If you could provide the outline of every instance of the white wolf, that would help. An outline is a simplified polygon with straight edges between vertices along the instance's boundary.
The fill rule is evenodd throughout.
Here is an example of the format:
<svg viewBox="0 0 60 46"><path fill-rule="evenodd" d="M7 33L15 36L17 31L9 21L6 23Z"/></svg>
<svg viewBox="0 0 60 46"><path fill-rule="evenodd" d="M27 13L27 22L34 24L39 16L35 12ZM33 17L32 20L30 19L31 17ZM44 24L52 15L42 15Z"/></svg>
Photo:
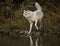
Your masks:
<svg viewBox="0 0 60 46"><path fill-rule="evenodd" d="M24 10L23 15L29 22L30 24L30 29L28 33L29 35L32 29L33 23L34 22L35 22L35 26L38 31L38 28L37 23L39 19L40 25L40 29L42 25L42 23L41 23L43 16L43 14L42 9L38 2L35 2L35 6L37 10L35 11L34 11L26 10L28 11Z"/></svg>

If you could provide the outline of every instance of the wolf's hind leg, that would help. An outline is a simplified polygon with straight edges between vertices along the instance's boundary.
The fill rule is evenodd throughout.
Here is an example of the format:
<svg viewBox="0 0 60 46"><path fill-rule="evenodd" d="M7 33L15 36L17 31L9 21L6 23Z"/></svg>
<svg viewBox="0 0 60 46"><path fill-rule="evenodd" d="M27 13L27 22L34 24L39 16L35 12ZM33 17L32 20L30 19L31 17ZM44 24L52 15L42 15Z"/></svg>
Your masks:
<svg viewBox="0 0 60 46"><path fill-rule="evenodd" d="M37 24L38 20L35 21L35 26L38 31L38 27Z"/></svg>

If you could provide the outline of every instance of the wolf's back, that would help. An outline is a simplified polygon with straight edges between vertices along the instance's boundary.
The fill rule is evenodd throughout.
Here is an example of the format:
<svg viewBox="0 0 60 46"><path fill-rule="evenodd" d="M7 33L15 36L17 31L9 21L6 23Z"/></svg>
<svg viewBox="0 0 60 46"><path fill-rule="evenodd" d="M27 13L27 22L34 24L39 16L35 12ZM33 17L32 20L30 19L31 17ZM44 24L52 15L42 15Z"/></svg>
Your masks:
<svg viewBox="0 0 60 46"><path fill-rule="evenodd" d="M37 9L38 10L42 10L42 9L38 2L35 2L35 6Z"/></svg>

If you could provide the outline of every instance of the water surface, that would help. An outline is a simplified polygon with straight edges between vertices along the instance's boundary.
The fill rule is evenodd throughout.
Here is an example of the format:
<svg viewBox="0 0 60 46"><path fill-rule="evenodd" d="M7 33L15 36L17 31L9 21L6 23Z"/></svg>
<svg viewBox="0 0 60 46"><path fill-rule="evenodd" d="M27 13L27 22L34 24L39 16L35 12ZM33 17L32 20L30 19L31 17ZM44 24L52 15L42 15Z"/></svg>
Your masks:
<svg viewBox="0 0 60 46"><path fill-rule="evenodd" d="M0 37L0 46L60 46L60 39L59 35L55 34L50 34L52 35L32 35L21 37L7 37L9 36Z"/></svg>

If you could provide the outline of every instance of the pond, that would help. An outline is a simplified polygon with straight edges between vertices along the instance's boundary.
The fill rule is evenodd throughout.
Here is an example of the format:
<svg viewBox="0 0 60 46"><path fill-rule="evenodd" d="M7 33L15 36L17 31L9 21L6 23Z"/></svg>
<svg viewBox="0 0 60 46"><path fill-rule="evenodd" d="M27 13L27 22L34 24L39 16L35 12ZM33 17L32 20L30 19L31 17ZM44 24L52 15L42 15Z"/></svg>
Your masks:
<svg viewBox="0 0 60 46"><path fill-rule="evenodd" d="M21 37L10 37L6 36L0 37L0 46L60 46L60 38L59 34L53 34L49 35L47 34L41 35L43 34L37 34L39 35L31 34L33 35L28 35Z"/></svg>

